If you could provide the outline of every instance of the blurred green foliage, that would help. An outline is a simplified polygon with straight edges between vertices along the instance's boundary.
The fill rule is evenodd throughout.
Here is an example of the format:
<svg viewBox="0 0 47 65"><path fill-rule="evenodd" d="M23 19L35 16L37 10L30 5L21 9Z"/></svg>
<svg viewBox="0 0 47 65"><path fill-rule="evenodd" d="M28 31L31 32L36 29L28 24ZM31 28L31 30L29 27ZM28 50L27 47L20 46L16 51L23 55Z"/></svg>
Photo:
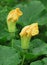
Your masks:
<svg viewBox="0 0 47 65"><path fill-rule="evenodd" d="M30 47L28 52L26 53L25 54L25 58L24 65L47 65L47 0L0 0L0 65L7 65L5 64L10 65L19 65L17 64L21 65L19 64L22 60L22 55L24 55L21 48L20 47L20 38L19 34L22 28L26 25L28 25L32 23L37 22L39 23L39 32L40 30L39 35L36 36L31 39L30 43ZM18 21L16 25L17 27L17 32L15 33L14 48L13 49L10 47L11 39L10 35L8 31L6 22L7 20L6 21L7 17L7 16L9 12L9 11L15 8L17 8L18 7L22 10L23 14L23 15ZM20 54L20 58L19 56Z"/></svg>

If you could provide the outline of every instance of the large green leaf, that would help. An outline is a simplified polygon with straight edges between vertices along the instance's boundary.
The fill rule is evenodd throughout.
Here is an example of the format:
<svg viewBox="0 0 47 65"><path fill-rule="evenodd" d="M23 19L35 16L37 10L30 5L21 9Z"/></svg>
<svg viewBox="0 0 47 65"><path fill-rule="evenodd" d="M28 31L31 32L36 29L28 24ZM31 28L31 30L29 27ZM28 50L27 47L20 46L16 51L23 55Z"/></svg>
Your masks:
<svg viewBox="0 0 47 65"><path fill-rule="evenodd" d="M33 62L29 65L42 65L44 64L40 61L35 61L37 62Z"/></svg>
<svg viewBox="0 0 47 65"><path fill-rule="evenodd" d="M19 55L16 51L15 49L8 47L4 46L0 46L0 65L18 65L20 63L20 59Z"/></svg>
<svg viewBox="0 0 47 65"><path fill-rule="evenodd" d="M44 59L36 61L31 63L30 65L47 65L47 58L44 58Z"/></svg>
<svg viewBox="0 0 47 65"><path fill-rule="evenodd" d="M31 46L30 49L32 49L32 52L34 55L44 55L47 54L47 44L41 40L39 39L36 39L31 42ZM32 49L33 48L33 49Z"/></svg>
<svg viewBox="0 0 47 65"><path fill-rule="evenodd" d="M43 14L43 15L39 17L37 21L38 21L39 25L46 25L47 27L47 13L45 14ZM45 12L45 11L44 10L44 12Z"/></svg>
<svg viewBox="0 0 47 65"><path fill-rule="evenodd" d="M23 23L25 25L30 24L34 22L37 22L37 19L38 17L45 8L43 4L39 1L31 1L29 4L21 5L20 4L15 7L17 7L21 8L22 12L23 10L23 15L19 20L19 22Z"/></svg>
<svg viewBox="0 0 47 65"><path fill-rule="evenodd" d="M30 47L29 52L26 53L26 59L28 59L28 60L32 59L32 61L36 59L40 56L44 55L45 57L47 54L47 44L41 40L39 39L35 39L30 43Z"/></svg>

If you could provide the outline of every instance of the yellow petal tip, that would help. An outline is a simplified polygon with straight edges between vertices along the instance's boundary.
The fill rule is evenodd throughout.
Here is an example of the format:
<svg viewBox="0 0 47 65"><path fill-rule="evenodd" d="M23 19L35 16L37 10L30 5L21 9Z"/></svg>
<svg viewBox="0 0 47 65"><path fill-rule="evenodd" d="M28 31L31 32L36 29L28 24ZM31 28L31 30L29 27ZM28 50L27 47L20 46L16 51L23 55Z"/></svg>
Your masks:
<svg viewBox="0 0 47 65"><path fill-rule="evenodd" d="M39 32L38 23L34 23L30 25L24 27L20 33L20 36L34 36L38 34L39 34Z"/></svg>
<svg viewBox="0 0 47 65"><path fill-rule="evenodd" d="M23 15L23 12L19 9L21 8L17 8L15 9L10 11L7 17L7 21L12 21L10 20L14 21L16 21L20 18L19 17Z"/></svg>

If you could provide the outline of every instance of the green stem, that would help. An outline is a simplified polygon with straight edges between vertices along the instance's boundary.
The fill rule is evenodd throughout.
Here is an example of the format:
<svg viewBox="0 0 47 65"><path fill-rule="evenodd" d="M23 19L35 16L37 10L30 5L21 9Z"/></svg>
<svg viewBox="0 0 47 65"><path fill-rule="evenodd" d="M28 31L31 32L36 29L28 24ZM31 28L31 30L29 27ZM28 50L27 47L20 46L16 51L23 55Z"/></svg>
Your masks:
<svg viewBox="0 0 47 65"><path fill-rule="evenodd" d="M13 38L11 41L11 46L13 49L14 40Z"/></svg>
<svg viewBox="0 0 47 65"><path fill-rule="evenodd" d="M10 33L11 35L11 46L13 49L14 43L14 41L15 33Z"/></svg>
<svg viewBox="0 0 47 65"><path fill-rule="evenodd" d="M25 58L25 54L26 54L28 50L23 50L23 55L24 53L23 58L21 65L24 65Z"/></svg>
<svg viewBox="0 0 47 65"><path fill-rule="evenodd" d="M26 55L23 55L23 59L21 65L23 65L24 64L25 56Z"/></svg>

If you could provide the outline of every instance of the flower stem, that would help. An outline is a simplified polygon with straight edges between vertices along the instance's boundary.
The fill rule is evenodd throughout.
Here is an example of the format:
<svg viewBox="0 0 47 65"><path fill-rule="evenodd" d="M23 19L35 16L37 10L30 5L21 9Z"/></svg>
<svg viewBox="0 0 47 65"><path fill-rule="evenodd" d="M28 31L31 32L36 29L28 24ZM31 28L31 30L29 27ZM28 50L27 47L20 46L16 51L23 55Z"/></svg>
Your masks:
<svg viewBox="0 0 47 65"><path fill-rule="evenodd" d="M13 49L14 40L13 38L11 41L11 46Z"/></svg>
<svg viewBox="0 0 47 65"><path fill-rule="evenodd" d="M23 65L24 64L25 56L26 55L23 55L23 59L21 65Z"/></svg>
<svg viewBox="0 0 47 65"><path fill-rule="evenodd" d="M24 65L25 57L25 56L28 51L29 50L25 50L25 48L22 53L23 53L23 59L21 65Z"/></svg>

